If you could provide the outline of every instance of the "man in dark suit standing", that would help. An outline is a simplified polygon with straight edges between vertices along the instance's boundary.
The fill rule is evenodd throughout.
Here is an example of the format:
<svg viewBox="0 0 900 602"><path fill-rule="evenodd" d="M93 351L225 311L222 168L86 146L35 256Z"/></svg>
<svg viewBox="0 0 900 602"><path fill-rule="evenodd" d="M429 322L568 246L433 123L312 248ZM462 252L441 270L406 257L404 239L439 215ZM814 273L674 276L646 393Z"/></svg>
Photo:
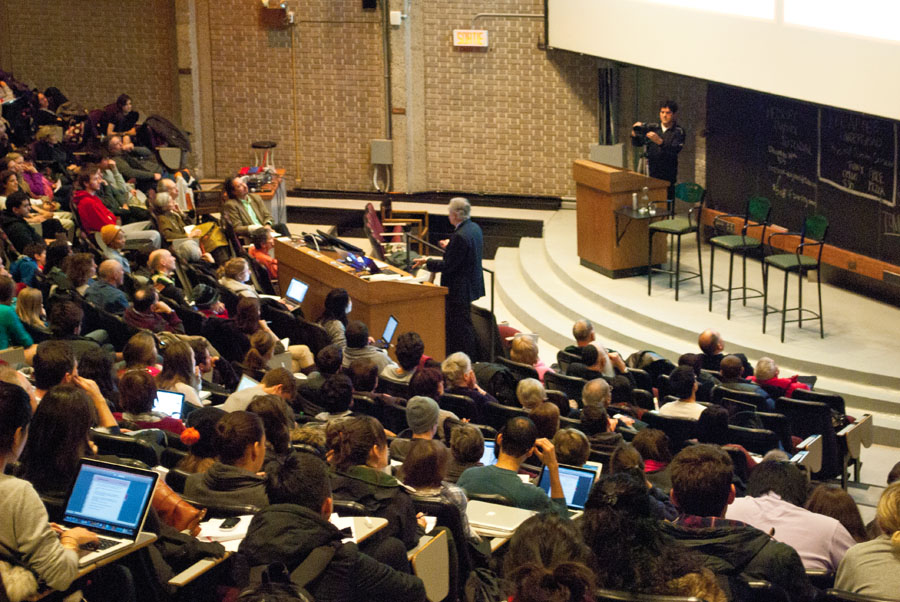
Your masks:
<svg viewBox="0 0 900 602"><path fill-rule="evenodd" d="M455 230L451 238L440 243L446 249L443 259L418 258L414 263L414 267L425 265L429 272L442 272L441 284L449 289L446 299L445 323L446 335L446 350L448 355L461 350L471 357L478 357L474 327L471 320L470 309L471 302L483 296L485 292L482 268L483 240L481 228L470 219L471 205L464 197L454 197L450 202L448 207L450 224L454 226Z"/></svg>

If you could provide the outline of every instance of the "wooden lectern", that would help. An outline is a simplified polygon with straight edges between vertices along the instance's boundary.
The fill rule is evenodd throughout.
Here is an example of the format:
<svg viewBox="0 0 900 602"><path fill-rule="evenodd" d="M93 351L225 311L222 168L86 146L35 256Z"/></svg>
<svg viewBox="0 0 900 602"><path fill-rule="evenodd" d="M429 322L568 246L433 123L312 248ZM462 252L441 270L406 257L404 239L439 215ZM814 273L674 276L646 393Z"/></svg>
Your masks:
<svg viewBox="0 0 900 602"><path fill-rule="evenodd" d="M445 355L445 318L444 299L447 293L447 288L428 283L416 283L393 280L369 281L361 279L353 269L337 260L337 253L324 251L320 252L293 243L275 239L275 256L278 260L278 274L280 289L284 292L293 277L310 285L302 307L307 320L316 321L324 310L324 299L332 288L346 288L353 303L350 319L361 320L370 327L370 336L376 339L381 335L389 317L394 314L399 323L397 334L413 330L418 332L425 343L425 354L441 361ZM400 270L394 270L398 273L408 275Z"/></svg>
<svg viewBox="0 0 900 602"><path fill-rule="evenodd" d="M649 200L654 201L666 201L669 182L645 176L636 172L587 160L575 160L573 167L573 176L576 183L577 247L581 264L612 278L623 277L646 273L648 253L648 226L651 216L637 217L615 214L616 210L632 207L632 194L637 193L640 200L644 186L648 188ZM666 260L666 237L655 237L653 251L653 264L663 264ZM660 214L664 211L664 204L656 204Z"/></svg>

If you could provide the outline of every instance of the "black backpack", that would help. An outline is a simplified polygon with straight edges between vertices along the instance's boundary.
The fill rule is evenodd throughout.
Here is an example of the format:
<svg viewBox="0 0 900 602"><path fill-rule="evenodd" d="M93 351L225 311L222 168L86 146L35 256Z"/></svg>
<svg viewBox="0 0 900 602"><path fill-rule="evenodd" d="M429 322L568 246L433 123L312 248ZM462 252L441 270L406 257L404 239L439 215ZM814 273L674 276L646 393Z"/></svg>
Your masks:
<svg viewBox="0 0 900 602"><path fill-rule="evenodd" d="M478 383L486 392L494 396L502 405L518 406L516 392L517 380L509 368L499 363L477 362L472 366Z"/></svg>
<svg viewBox="0 0 900 602"><path fill-rule="evenodd" d="M314 602L314 598L306 591L305 587L320 576L330 563L337 549L334 545L323 545L312 550L305 560L290 573L282 561L254 567L250 570L250 586L239 595L237 602Z"/></svg>

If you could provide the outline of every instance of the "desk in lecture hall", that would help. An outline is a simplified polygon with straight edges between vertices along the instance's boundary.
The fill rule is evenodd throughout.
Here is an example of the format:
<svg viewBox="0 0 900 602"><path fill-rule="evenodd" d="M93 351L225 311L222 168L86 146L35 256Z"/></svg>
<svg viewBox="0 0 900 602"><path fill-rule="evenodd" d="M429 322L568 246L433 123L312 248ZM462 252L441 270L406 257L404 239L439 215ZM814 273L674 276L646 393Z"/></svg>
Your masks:
<svg viewBox="0 0 900 602"><path fill-rule="evenodd" d="M278 274L280 290L285 291L292 278L297 278L310 286L303 304L303 313L309 321L317 321L324 309L324 301L329 291L335 288L345 288L354 304L349 319L364 321L368 326L372 337L376 339L381 335L390 315L394 315L399 323L394 339L403 332L416 331L425 343L425 354L439 361L445 356L444 304L447 288L428 283L416 283L393 281L367 281L360 278L351 267L337 262L337 253L329 251L317 252L298 243L275 240L275 256L280 264ZM410 274L392 267L395 272L405 276Z"/></svg>

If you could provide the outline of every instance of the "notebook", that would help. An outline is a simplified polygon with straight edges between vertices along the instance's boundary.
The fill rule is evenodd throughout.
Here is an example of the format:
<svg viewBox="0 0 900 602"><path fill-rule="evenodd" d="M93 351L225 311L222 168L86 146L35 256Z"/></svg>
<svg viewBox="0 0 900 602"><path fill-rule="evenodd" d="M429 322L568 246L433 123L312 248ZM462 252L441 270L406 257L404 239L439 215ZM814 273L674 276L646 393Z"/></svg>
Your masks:
<svg viewBox="0 0 900 602"><path fill-rule="evenodd" d="M535 511L517 508L474 500L470 500L467 505L467 517L469 522L479 533L503 537L510 536L520 524L536 513Z"/></svg>
<svg viewBox="0 0 900 602"><path fill-rule="evenodd" d="M284 297L284 303L293 308L299 307L302 304L310 286L296 278L292 278Z"/></svg>
<svg viewBox="0 0 900 602"><path fill-rule="evenodd" d="M558 470L561 484L568 509L583 510L596 477L597 467L577 467L560 465ZM538 485L550 496L550 474L545 464L542 469Z"/></svg>
<svg viewBox="0 0 900 602"><path fill-rule="evenodd" d="M163 390L158 390L156 398L153 405L153 411L164 413L168 416L179 419L182 418L184 397L184 394L176 392Z"/></svg>
<svg viewBox="0 0 900 602"><path fill-rule="evenodd" d="M237 386L236 391L240 391L245 389L259 385L260 383L247 375L243 375L240 380Z"/></svg>
<svg viewBox="0 0 900 602"><path fill-rule="evenodd" d="M119 552L135 543L147 516L158 475L155 471L114 464L82 458L77 475L67 500L62 524L68 528L83 527L95 532L100 537L100 548L80 558L79 566L87 566L106 556Z"/></svg>
<svg viewBox="0 0 900 602"><path fill-rule="evenodd" d="M399 324L397 319L394 315L390 315L379 342L380 346L384 348L388 348Z"/></svg>
<svg viewBox="0 0 900 602"><path fill-rule="evenodd" d="M494 440L484 440L484 452L482 457L480 461L484 466L493 465L497 462L497 457L495 449L496 444Z"/></svg>

